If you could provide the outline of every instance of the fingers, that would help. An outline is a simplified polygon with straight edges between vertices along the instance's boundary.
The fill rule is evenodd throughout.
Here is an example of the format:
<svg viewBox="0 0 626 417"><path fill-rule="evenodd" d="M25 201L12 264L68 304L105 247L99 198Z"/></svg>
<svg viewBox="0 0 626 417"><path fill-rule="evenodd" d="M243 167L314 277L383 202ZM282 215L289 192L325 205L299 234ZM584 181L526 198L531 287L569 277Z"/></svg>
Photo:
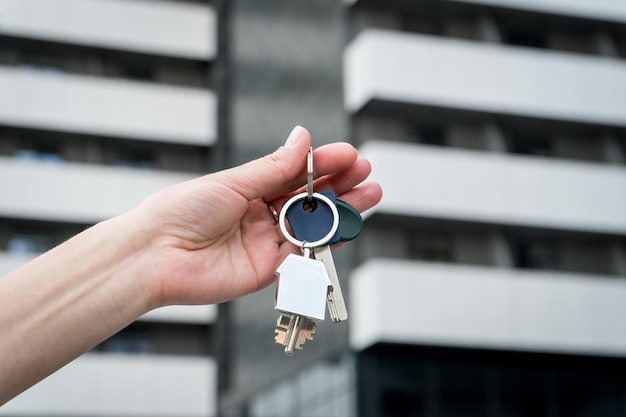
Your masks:
<svg viewBox="0 0 626 417"><path fill-rule="evenodd" d="M313 159L314 177L321 177L340 172L352 167L357 160L358 154L355 148L349 144L340 142L322 146L313 152ZM278 188L265 193L262 196L265 201L270 201L278 199L287 195L292 195L306 188L307 174L306 157L304 157L301 166L301 170L290 180L284 183ZM319 189L316 182L313 189L317 190L328 189L329 187ZM282 198L281 203L287 199ZM294 189L299 191L294 193Z"/></svg>
<svg viewBox="0 0 626 417"><path fill-rule="evenodd" d="M306 184L306 156L310 147L311 139L309 132L305 129L298 126L291 133L285 145L271 154L235 168L228 169L212 175L212 179L216 180L237 192L249 201L258 198L262 198L266 201L270 201L293 191ZM357 160L357 153L353 146L346 143L335 143L323 146L314 151L314 171L317 176L321 176L339 172L348 168Z"/></svg>
<svg viewBox="0 0 626 417"><path fill-rule="evenodd" d="M302 171L302 167L306 164L306 155L309 149L311 140L310 135L306 129L296 126L289 136L285 144L272 154L237 167L219 172L210 177L237 192L249 201L263 196L267 193L284 189L286 184L292 183L295 177Z"/></svg>
<svg viewBox="0 0 626 417"><path fill-rule="evenodd" d="M338 194L338 198L346 202L360 212L366 211L379 203L382 197L382 189L378 183L374 182L365 182L356 187L352 188L348 191L342 194ZM283 259L290 253L299 253L300 248L287 241L280 232L278 237L280 257ZM345 242L334 245L333 247L339 247L344 246Z"/></svg>
<svg viewBox="0 0 626 417"><path fill-rule="evenodd" d="M337 196L344 193L366 180L371 172L371 166L368 160L359 156L354 163L350 167L339 172L321 177L314 181L314 191L333 190ZM278 209L287 200L292 196L306 191L306 184L295 191L282 196L274 200L273 203Z"/></svg>
<svg viewBox="0 0 626 417"><path fill-rule="evenodd" d="M309 132L301 127L296 127L291 133L285 145L272 154L235 168L219 172L210 177L237 192L248 201L260 198L267 202L272 202L276 210L280 211L283 202L295 193L305 191L307 175L306 156L310 147L311 139ZM359 157L355 148L348 143L334 143L322 146L314 151L314 176L317 178L314 183L314 190L318 191L331 189L341 198L360 211L367 210L379 202L383 192L377 183L366 183L359 186L371 174L371 165L365 158Z"/></svg>
<svg viewBox="0 0 626 417"><path fill-rule="evenodd" d="M361 213L373 207L381 201L382 197L382 188L377 182L366 182L357 186L342 194L338 195L339 198L349 204Z"/></svg>
<svg viewBox="0 0 626 417"><path fill-rule="evenodd" d="M344 193L356 186L367 179L371 172L371 165L368 160L362 157L358 157L354 164L348 168L335 174L327 175L314 181L314 189L319 191L322 190L332 189L337 195Z"/></svg>

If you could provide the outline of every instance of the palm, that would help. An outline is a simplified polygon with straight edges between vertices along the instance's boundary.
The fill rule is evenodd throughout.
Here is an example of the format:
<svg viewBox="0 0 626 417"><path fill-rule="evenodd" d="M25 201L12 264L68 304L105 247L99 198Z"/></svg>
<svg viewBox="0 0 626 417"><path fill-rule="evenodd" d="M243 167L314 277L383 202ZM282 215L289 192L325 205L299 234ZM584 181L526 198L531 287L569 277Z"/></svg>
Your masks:
<svg viewBox="0 0 626 417"><path fill-rule="evenodd" d="M203 199L197 190L191 189L197 194L193 204L187 198L185 206L167 213L169 220L166 233L153 248L153 255L161 279L162 293L165 303L210 303L222 301L263 288L272 281L274 270L280 261L281 253L280 248L282 239L265 203L259 199L249 202L231 190L220 190L217 199L215 193L208 190L206 195L212 195L211 200ZM212 215L203 221L190 217L189 213L200 212L200 208L210 206ZM192 205L198 205L197 211Z"/></svg>

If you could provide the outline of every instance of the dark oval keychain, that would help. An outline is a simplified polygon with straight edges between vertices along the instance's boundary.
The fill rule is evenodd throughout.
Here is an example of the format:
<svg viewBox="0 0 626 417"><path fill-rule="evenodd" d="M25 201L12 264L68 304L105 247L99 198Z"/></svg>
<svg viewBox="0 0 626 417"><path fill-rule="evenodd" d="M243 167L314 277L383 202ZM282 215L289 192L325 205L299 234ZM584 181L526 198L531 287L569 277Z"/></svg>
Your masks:
<svg viewBox="0 0 626 417"><path fill-rule="evenodd" d="M333 217L329 207L324 204L316 204L312 207L309 207L305 199L300 203L294 204L288 207L286 215L295 237L302 241L313 241L317 240L326 234L331 228ZM332 190L326 190L319 193L329 198L335 205L339 214L339 225L338 230L328 244L332 245L341 242L346 242L355 239L361 232L363 225L362 217L358 211L343 200L336 199L335 194Z"/></svg>

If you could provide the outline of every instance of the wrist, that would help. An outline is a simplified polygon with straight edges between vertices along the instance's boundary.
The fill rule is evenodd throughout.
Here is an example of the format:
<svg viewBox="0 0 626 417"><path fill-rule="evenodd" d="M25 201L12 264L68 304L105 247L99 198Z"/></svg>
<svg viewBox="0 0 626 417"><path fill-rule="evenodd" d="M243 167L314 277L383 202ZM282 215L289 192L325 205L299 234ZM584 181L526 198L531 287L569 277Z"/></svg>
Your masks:
<svg viewBox="0 0 626 417"><path fill-rule="evenodd" d="M134 209L118 216L93 226L102 230L94 230L97 236L104 236L102 244L108 248L109 263L106 267L111 277L112 288L120 299L129 306L126 316L133 320L153 309L161 306L160 291L156 276L156 270L152 253L152 244L156 236L155 232L140 209Z"/></svg>

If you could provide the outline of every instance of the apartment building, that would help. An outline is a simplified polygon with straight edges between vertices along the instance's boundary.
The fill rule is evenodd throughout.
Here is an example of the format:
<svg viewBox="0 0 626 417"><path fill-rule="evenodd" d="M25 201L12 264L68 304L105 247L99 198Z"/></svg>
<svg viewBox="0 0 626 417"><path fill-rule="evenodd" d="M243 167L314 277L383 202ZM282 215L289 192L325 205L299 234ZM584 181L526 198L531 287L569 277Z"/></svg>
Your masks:
<svg viewBox="0 0 626 417"><path fill-rule="evenodd" d="M0 276L92 224L130 209L152 192L211 170L217 138L217 103L212 74L217 57L216 14L213 5L204 1L86 0L3 0L0 4L0 197ZM157 415L202 416L217 414L217 366L210 344L218 313L215 306L168 307L149 314L0 409L0 415L12 416L93 415L108 416Z"/></svg>
<svg viewBox="0 0 626 417"><path fill-rule="evenodd" d="M626 9L620 1L545 1L471 0L377 1L344 1L345 47L343 54L343 104L351 139L373 163L373 177L384 186L383 202L367 214L364 233L352 246L348 286L350 318L347 325L324 326L296 360L301 368L267 385L260 383L239 397L232 395L221 403L226 415L239 416L618 416L626 414L626 326L626 238ZM328 326L343 326L345 345L329 340ZM271 376L289 367L272 359L265 375Z"/></svg>
<svg viewBox="0 0 626 417"><path fill-rule="evenodd" d="M621 416L626 414L626 302L626 8L620 1L412 0L241 0L206 2L187 0L1 0L0 13L0 275L91 224L128 209L153 190L273 151L296 123L310 128L315 146L335 140L351 140L373 163L373 178L384 186L383 202L366 214L365 230L356 241L333 252L351 316L346 323L321 323L314 340L288 358L274 342L274 287L219 306L165 309L152 313L0 409L0 415L209 416L257 417L298 416Z"/></svg>

